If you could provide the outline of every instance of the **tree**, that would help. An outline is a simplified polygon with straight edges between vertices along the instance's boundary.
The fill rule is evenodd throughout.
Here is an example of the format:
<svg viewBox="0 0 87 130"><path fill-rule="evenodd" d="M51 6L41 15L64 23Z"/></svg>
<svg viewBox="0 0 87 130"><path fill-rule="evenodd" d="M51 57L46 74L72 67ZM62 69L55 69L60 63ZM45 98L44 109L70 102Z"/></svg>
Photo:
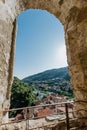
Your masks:
<svg viewBox="0 0 87 130"><path fill-rule="evenodd" d="M32 105L32 102L33 104L36 98L32 90L32 87L29 87L29 86L25 84L20 80L16 77L14 77L14 80L12 85L11 94L11 104L10 102L11 106L10 107L11 109L14 108L26 107Z"/></svg>

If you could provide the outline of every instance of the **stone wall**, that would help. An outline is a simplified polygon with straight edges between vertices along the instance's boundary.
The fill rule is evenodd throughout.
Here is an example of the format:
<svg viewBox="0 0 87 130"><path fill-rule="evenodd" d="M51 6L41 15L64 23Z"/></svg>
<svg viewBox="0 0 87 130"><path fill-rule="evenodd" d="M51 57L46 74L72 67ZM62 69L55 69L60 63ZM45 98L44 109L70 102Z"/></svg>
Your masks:
<svg viewBox="0 0 87 130"><path fill-rule="evenodd" d="M39 126L38 128L38 125L36 129L35 127L37 126L34 126L31 122L32 126L33 127L30 126L29 128L28 124L28 120L26 121L24 121L16 123L7 124L0 127L0 130L67 130L66 121L62 121L60 122L57 120L56 120L49 122L49 121L45 123L47 124L43 124L46 126L40 126L42 127ZM72 122L71 120L71 126L72 128L76 126L77 127L78 127L80 122L77 122L73 120ZM52 123L55 122L56 121L59 123L55 125L55 124ZM84 130L86 129L81 129ZM42 125L42 122L41 123Z"/></svg>
<svg viewBox="0 0 87 130"><path fill-rule="evenodd" d="M28 124L27 126L26 123L27 125L26 121L21 121L23 122L9 124L8 125L4 125L0 127L0 130L28 130ZM52 126L47 125L49 126L47 126L38 128L38 127L34 129L35 128L31 128L33 129L29 128L31 130L66 130L66 126L64 122L62 123L58 124L60 125L54 126L56 125ZM60 127L63 126L62 128Z"/></svg>
<svg viewBox="0 0 87 130"><path fill-rule="evenodd" d="M32 8L35 9L39 9L46 10L55 15L60 21L63 24L65 32L65 37L67 53L67 59L69 67L69 71L71 78L71 83L77 100L86 101L87 99L87 0L0 0L0 110L3 109L8 109L10 105L10 92L12 81L13 70L14 58L15 47L16 31L16 19L21 12L28 9ZM78 108L84 109L87 109L87 103L80 102L75 104L75 109L78 110ZM87 118L87 112L77 112L77 116L86 116ZM0 116L1 122L3 118L3 116L1 113ZM86 123L85 119L82 123ZM4 116L8 115L6 113Z"/></svg>

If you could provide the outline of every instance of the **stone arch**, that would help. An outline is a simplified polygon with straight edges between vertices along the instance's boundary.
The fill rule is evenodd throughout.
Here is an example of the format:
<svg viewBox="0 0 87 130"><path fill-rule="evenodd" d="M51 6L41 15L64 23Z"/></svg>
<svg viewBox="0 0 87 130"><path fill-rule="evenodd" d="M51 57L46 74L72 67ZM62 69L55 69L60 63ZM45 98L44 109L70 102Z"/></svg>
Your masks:
<svg viewBox="0 0 87 130"><path fill-rule="evenodd" d="M0 99L1 97L0 105L0 109L8 109L9 107L10 101L9 103L10 96L10 92L12 81L13 70L14 56L15 49L16 29L16 19L19 14L23 11L31 8L36 9L41 9L46 10L55 15L61 22L64 26L65 32L65 37L67 52L67 58L69 66L69 70L71 77L71 81L75 95L77 100L79 100L83 101L83 100L87 101L87 37L86 39L87 31L86 27L87 23L87 1L85 0L78 0L80 1L74 0L1 0L0 3L0 53L1 57L0 62ZM76 107L75 107L78 111L78 108L84 109L87 108L87 104L80 102L81 103L76 103ZM78 116L84 116L84 114L87 118L87 113L85 112L78 112ZM2 114L0 117L1 117L2 120Z"/></svg>

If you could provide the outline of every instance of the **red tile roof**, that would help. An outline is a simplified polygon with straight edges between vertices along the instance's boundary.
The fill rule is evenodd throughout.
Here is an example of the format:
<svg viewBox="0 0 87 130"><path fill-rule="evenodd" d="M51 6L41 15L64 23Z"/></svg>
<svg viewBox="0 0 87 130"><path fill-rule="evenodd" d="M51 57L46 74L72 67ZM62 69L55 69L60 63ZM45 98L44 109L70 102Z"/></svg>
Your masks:
<svg viewBox="0 0 87 130"><path fill-rule="evenodd" d="M49 115L55 113L49 108L44 108L46 109L42 109L42 110L38 112L38 117L41 117Z"/></svg>

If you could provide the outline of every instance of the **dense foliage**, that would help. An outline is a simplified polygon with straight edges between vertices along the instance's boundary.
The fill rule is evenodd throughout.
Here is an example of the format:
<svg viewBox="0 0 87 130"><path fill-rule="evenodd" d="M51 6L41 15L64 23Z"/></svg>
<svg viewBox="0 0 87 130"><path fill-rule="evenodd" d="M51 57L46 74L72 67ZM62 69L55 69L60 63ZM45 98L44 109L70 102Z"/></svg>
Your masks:
<svg viewBox="0 0 87 130"><path fill-rule="evenodd" d="M12 85L11 94L11 107L9 108L17 108L29 106L33 104L36 98L34 94L33 93L32 88L30 87L26 84L25 84L20 80L16 77L14 77L14 80Z"/></svg>

